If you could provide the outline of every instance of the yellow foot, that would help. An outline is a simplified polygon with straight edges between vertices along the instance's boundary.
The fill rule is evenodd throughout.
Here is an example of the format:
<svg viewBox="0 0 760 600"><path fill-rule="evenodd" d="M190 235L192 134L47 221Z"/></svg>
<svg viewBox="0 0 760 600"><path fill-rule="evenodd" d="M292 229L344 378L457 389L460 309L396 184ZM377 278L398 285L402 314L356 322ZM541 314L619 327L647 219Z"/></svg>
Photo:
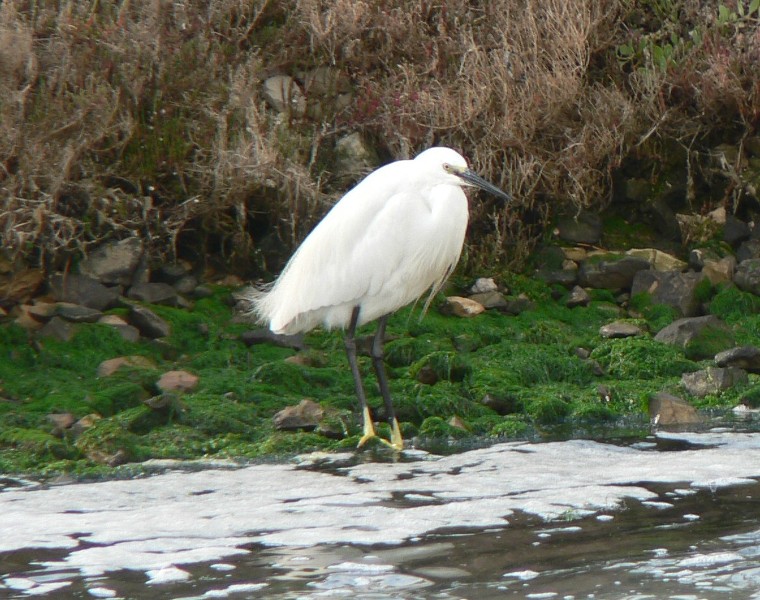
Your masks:
<svg viewBox="0 0 760 600"><path fill-rule="evenodd" d="M376 439L380 442L392 448L397 451L403 450L403 439L400 432L398 421L394 418L392 427L391 442L376 435L369 411L366 407L363 414L364 428L364 432L357 446L359 448L363 447L370 439Z"/></svg>

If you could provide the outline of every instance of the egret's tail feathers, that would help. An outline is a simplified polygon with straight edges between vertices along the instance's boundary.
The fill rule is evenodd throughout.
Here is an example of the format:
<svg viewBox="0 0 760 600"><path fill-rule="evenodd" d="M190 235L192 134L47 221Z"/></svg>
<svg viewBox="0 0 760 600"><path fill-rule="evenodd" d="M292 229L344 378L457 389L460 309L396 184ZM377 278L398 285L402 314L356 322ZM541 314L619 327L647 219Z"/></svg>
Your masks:
<svg viewBox="0 0 760 600"><path fill-rule="evenodd" d="M241 299L249 304L249 309L245 312L245 316L252 318L256 323L269 326L271 320L272 314L271 302L269 298L272 284L264 284L258 287L251 286L242 291L239 296Z"/></svg>

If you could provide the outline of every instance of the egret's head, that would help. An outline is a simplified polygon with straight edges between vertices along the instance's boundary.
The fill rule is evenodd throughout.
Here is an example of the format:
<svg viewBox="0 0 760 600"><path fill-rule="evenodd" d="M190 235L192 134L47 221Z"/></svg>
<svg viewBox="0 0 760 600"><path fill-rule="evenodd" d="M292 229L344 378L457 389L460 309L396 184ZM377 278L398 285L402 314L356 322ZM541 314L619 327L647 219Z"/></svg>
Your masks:
<svg viewBox="0 0 760 600"><path fill-rule="evenodd" d="M511 196L484 179L469 168L466 161L458 152L446 147L435 147L427 150L417 156L416 160L430 164L446 181L456 185L477 187L507 201L511 200Z"/></svg>

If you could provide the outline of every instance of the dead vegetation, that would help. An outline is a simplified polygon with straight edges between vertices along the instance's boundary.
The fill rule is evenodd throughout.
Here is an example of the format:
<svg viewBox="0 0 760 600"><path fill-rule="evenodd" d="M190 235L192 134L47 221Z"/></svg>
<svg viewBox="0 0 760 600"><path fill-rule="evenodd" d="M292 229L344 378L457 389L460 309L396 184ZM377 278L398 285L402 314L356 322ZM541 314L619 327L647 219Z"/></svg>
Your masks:
<svg viewBox="0 0 760 600"><path fill-rule="evenodd" d="M760 39L757 2L735 2L719 9L699 0L630 0L500 0L489 3L327 0L239 0L162 2L139 0L39 3L30 1L0 3L0 234L6 258L58 267L110 238L141 234L156 255L214 254L235 265L261 270L277 268L272 256L298 242L347 184L333 176L336 140L358 130L385 159L409 156L434 143L461 148L479 171L520 198L517 211L475 205L470 264L522 259L549 213L560 206L602 208L610 199L612 173L627 156L656 148L666 138L690 147L713 144L718 132L737 142L756 131L760 114ZM303 114L273 111L262 99L261 82L271 74L289 74L303 84L317 67L333 68L348 86L348 103L321 103L316 111L307 88L308 110Z"/></svg>

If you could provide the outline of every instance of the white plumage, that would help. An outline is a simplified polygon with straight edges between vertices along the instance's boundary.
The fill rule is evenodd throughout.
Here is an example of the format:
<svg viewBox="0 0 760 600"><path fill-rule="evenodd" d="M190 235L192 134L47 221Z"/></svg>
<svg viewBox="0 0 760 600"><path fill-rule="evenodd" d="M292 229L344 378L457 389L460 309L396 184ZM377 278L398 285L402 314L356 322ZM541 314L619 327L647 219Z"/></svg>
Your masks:
<svg viewBox="0 0 760 600"><path fill-rule="evenodd" d="M328 328L348 328L347 343L350 364L354 330L357 326L381 318L375 346L379 346L374 368L382 371L382 336L387 315L421 297L427 290L438 291L456 265L461 253L468 221L468 203L461 186L475 185L508 199L507 195L470 171L464 158L452 149L437 147L423 152L414 159L397 161L380 168L369 175L343 197L304 240L274 284L267 290L252 290L250 295L255 315L275 333L293 334L310 330L320 324ZM365 414L365 438L370 437L366 420L368 414L359 381L355 381ZM389 420L393 418L390 397L384 393Z"/></svg>

